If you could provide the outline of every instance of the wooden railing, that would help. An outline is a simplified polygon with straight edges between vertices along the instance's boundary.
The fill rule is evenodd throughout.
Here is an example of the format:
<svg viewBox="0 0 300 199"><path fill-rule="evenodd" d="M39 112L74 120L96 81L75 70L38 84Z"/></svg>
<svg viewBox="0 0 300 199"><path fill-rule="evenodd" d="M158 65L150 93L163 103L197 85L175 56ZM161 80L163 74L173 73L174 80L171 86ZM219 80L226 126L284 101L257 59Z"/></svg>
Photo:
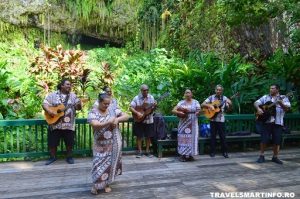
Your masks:
<svg viewBox="0 0 300 199"><path fill-rule="evenodd" d="M47 139L48 135L48 126L45 120L37 119L29 119L25 120L0 120L0 158L25 157L40 157L48 155L48 143ZM74 154L81 154L90 155L92 147L93 139L93 134L91 126L87 124L87 120L82 118L83 119L76 119L76 133L74 149ZM135 142L132 133L132 118L127 122L120 123L119 127L121 131L123 139L122 140L123 150L126 151L130 150L134 150ZM66 149L62 141L59 147L59 154Z"/></svg>
<svg viewBox="0 0 300 199"><path fill-rule="evenodd" d="M27 157L39 157L48 156L47 135L48 137L48 127L45 120L37 119L28 119L26 120L0 120L0 158ZM93 139L93 133L90 125L88 124L86 119L76 119L76 136L74 150L74 154L91 155ZM253 114L245 114L243 115L226 115L226 120L227 132L232 132L236 130L248 130L253 132L255 127L255 119ZM132 118L128 122L124 122L120 124L122 136L123 151L135 150L135 140L132 131ZM291 130L300 131L300 114L287 114L285 118L285 125ZM174 116L165 116L164 118L167 124L169 130L177 126L178 118ZM65 150L63 142L62 141L59 149L59 153ZM199 123L204 122L205 118L203 117L199 117Z"/></svg>

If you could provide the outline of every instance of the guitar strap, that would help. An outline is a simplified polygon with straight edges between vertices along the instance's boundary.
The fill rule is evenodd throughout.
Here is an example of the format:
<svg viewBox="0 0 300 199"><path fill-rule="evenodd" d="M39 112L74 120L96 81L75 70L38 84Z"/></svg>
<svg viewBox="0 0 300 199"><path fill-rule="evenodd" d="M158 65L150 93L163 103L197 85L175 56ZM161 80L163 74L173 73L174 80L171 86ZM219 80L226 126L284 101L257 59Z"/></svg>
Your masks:
<svg viewBox="0 0 300 199"><path fill-rule="evenodd" d="M212 94L209 98L210 103L212 103Z"/></svg>
<svg viewBox="0 0 300 199"><path fill-rule="evenodd" d="M63 103L66 108L67 106L67 105L69 98L70 94L69 93L66 97L65 101ZM65 108L65 110L66 110L66 109Z"/></svg>
<svg viewBox="0 0 300 199"><path fill-rule="evenodd" d="M219 108L223 108L222 107L224 104L224 97L222 94L222 97L220 97L217 99L221 101ZM209 97L210 103L212 103L212 100L213 96L211 96Z"/></svg>
<svg viewBox="0 0 300 199"><path fill-rule="evenodd" d="M223 94L222 97L219 98L220 102L221 100L221 105L223 105L224 98Z"/></svg>
<svg viewBox="0 0 300 199"><path fill-rule="evenodd" d="M224 97L223 94L221 98L218 99L222 102L221 103L219 107L221 110L218 114L217 112L212 118L209 119L213 119L217 117L217 115L221 113L222 112L222 108L221 108L223 105ZM215 99L216 95L211 95L209 98L210 103L212 103L212 102L213 96Z"/></svg>
<svg viewBox="0 0 300 199"><path fill-rule="evenodd" d="M224 100L224 96L222 94L221 100L220 98L221 104L220 106L221 112L223 112L222 108L224 105L225 101ZM226 105L224 108L225 111L226 107Z"/></svg>
<svg viewBox="0 0 300 199"><path fill-rule="evenodd" d="M66 97L66 98L63 103L66 108L67 106L67 105L69 98L69 93ZM50 134L53 130L53 129L52 125L48 125L48 131ZM61 117L56 123L62 119L64 117ZM66 110L65 108L64 113ZM60 98L61 100L61 95Z"/></svg>
<svg viewBox="0 0 300 199"><path fill-rule="evenodd" d="M67 106L70 94L67 94L67 95L63 103L65 107L64 113L67 109ZM65 118L63 117L65 116L61 117L58 121L62 119L63 118Z"/></svg>
<svg viewBox="0 0 300 199"><path fill-rule="evenodd" d="M218 99L222 102L221 103L220 107L223 106L224 96L222 94L221 100L220 98ZM212 103L212 100L213 96L212 94L209 98L210 103Z"/></svg>

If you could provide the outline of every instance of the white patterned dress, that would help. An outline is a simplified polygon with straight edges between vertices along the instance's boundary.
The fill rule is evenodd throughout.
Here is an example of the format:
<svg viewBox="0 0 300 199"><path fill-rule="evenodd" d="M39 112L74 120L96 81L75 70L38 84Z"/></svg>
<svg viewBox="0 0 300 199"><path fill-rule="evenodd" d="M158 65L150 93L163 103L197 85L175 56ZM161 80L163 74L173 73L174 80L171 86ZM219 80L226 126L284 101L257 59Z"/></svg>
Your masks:
<svg viewBox="0 0 300 199"><path fill-rule="evenodd" d="M103 189L110 184L115 180L115 176L123 174L122 173L121 151L122 145L122 140L120 132L118 127L111 129L110 127L106 127L101 129L94 129L93 157L92 174L92 180L94 184L96 189ZM113 109L108 109L109 111L107 115L101 115L98 109L93 108L88 115L88 122L90 123L94 120L101 122L107 121L112 117L118 116L122 114L119 109L111 110Z"/></svg>
<svg viewBox="0 0 300 199"><path fill-rule="evenodd" d="M178 142L178 153L181 155L191 156L198 155L198 139L199 135L198 124L198 118L195 112L200 110L200 105L198 101L193 99L191 104L189 104L184 100L180 101L177 105L177 108L185 108L189 110L189 114L184 118L180 118L180 119L178 127L178 134L177 138Z"/></svg>

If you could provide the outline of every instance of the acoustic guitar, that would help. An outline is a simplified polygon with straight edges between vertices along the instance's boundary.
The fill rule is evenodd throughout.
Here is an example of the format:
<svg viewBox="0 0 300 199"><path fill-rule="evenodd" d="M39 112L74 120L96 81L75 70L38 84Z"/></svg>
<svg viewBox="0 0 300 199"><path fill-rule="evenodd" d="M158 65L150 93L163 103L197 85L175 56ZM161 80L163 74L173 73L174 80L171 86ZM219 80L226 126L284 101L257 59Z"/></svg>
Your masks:
<svg viewBox="0 0 300 199"><path fill-rule="evenodd" d="M138 122L143 122L147 116L151 114L154 110L157 107L154 104L150 103L151 104L147 103L143 103L143 105L135 107L135 110L143 115L141 116L143 117L139 117L135 114L134 113L132 114L134 121L140 123ZM168 92L164 93L162 96L161 95L157 101L157 103L161 101L165 98L169 96L170 94L171 93Z"/></svg>
<svg viewBox="0 0 300 199"><path fill-rule="evenodd" d="M65 112L64 112L67 108L63 105L65 104L60 104L57 106L53 107L49 107L49 109L55 113L57 113L53 116L50 116L48 112L46 111L44 111L44 113L45 119L49 126L50 125L55 124L58 120L64 116Z"/></svg>
<svg viewBox="0 0 300 199"><path fill-rule="evenodd" d="M209 119L213 119L220 111L221 113L221 108L224 104L225 102L220 100L216 100L211 103L207 103L208 105L212 105L214 108L214 110L209 109L209 108L204 107L203 106L202 111L205 117ZM236 93L228 99L230 99L231 100L236 97L239 96L239 92Z"/></svg>
<svg viewBox="0 0 300 199"><path fill-rule="evenodd" d="M258 114L256 111L256 120L258 121L265 122L269 120L271 116L275 116L276 114L276 106L278 102L279 101L285 98L285 97L289 97L293 95L293 92L290 92L285 95L282 95L277 98L274 102L270 101L268 101L264 104L259 106L263 111L263 113L262 114Z"/></svg>
<svg viewBox="0 0 300 199"><path fill-rule="evenodd" d="M59 119L63 117L65 113L65 110L72 106L74 106L77 104L73 105L67 105L67 107L66 108L64 104L60 104L57 106L49 107L49 109L55 113L56 113L53 117L49 115L50 114L46 111L44 111L44 115L45 119L49 126L50 125L54 124L59 121ZM87 98L82 98L81 101L83 104L83 106L85 102L89 101L89 99Z"/></svg>

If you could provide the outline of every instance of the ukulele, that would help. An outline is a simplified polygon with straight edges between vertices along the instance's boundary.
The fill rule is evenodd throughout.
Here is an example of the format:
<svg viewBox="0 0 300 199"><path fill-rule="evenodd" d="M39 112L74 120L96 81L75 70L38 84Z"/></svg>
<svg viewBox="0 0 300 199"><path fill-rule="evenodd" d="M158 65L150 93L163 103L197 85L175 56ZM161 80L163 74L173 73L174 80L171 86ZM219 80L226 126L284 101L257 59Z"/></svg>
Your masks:
<svg viewBox="0 0 300 199"><path fill-rule="evenodd" d="M268 121L271 116L275 116L276 114L276 106L278 102L279 101L285 98L285 97L289 97L293 95L293 92L290 92L285 95L282 95L277 98L274 102L270 101L268 101L264 104L259 106L263 111L263 113L262 114L258 114L256 111L256 120L259 121L264 122Z"/></svg>
<svg viewBox="0 0 300 199"><path fill-rule="evenodd" d="M156 107L154 104L144 103L142 104L144 105L138 106L136 107L135 110L143 115L141 116L143 117L138 117L137 115L133 113L132 115L135 122L143 122L147 116L153 112ZM161 101L165 98L169 96L170 94L171 93L167 92L165 93L161 96L159 98L157 101L157 103Z"/></svg>
<svg viewBox="0 0 300 199"><path fill-rule="evenodd" d="M216 100L211 103L207 103L208 105L212 105L214 108L214 110L209 109L209 108L204 107L203 106L202 111L205 117L209 119L213 119L220 111L221 113L221 108L224 104L225 102L220 100ZM236 93L228 99L230 99L231 100L236 97L239 96L239 92Z"/></svg>
<svg viewBox="0 0 300 199"><path fill-rule="evenodd" d="M190 112L185 109L178 108L178 109L176 110L181 111L175 115L178 117L181 118L185 118L189 115L187 114L194 114L198 112Z"/></svg>
<svg viewBox="0 0 300 199"><path fill-rule="evenodd" d="M55 124L57 122L65 115L65 110L66 110L71 107L76 105L77 104L73 105L69 105L65 106L64 104L59 104L59 105L51 107L48 107L52 112L57 113L53 116L50 116L48 112L46 111L44 111L44 115L45 119L49 126L50 125ZM80 102L84 103L88 101L90 99L84 98L80 100L82 101Z"/></svg>

